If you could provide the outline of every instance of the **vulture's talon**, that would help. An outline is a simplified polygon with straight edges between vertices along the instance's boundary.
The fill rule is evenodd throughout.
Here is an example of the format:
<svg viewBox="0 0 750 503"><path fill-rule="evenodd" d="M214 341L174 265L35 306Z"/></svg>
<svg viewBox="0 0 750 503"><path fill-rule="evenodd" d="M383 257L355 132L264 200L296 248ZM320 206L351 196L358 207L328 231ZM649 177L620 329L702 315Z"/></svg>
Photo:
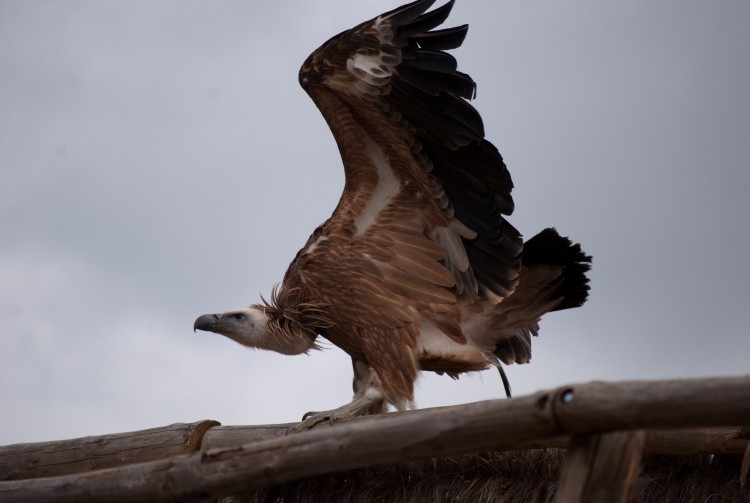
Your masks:
<svg viewBox="0 0 750 503"><path fill-rule="evenodd" d="M302 420L300 421L304 422L306 419L319 413L318 411L308 411L302 416Z"/></svg>

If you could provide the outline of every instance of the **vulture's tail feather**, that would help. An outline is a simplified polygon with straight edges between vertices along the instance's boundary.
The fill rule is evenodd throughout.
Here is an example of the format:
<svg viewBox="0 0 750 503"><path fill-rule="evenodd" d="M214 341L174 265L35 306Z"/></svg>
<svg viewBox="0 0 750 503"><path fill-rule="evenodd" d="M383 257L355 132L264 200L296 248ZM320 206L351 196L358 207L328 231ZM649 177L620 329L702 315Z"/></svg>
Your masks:
<svg viewBox="0 0 750 503"><path fill-rule="evenodd" d="M562 302L552 310L560 310L582 306L588 298L589 286L589 280L586 274L590 269L592 258L582 251L580 244L574 244L569 238L560 236L554 228L547 228L524 243L522 259L523 265L528 266L536 264L550 264L564 267L563 281L554 295L563 297Z"/></svg>

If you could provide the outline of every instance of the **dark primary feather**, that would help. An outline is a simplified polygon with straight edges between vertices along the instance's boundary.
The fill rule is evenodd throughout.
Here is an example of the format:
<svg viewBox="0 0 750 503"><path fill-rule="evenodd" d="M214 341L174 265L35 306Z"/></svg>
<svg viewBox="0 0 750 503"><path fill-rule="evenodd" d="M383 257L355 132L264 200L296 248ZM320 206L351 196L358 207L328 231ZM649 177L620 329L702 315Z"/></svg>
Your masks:
<svg viewBox="0 0 750 503"><path fill-rule="evenodd" d="M395 25L407 23L415 19L426 11L435 3L435 0L417 0L417 1L407 4L388 12L384 13L380 17L387 20Z"/></svg>
<svg viewBox="0 0 750 503"><path fill-rule="evenodd" d="M405 82L413 86L421 91L434 96L438 96L441 92L445 92L468 99L474 98L475 92L475 83L466 75L456 71L449 72L437 71L433 71L407 64L403 64L398 67L399 77Z"/></svg>
<svg viewBox="0 0 750 503"><path fill-rule="evenodd" d="M420 79L413 79L415 72L407 70L408 78L412 78L411 82L406 82L398 78L392 79L392 89L388 99L417 130L417 136L425 140L443 144L453 149L470 144L483 136L483 124L479 115L474 109L463 100L447 93L432 94L414 86ZM441 84L441 80L429 84L431 90Z"/></svg>
<svg viewBox="0 0 750 503"><path fill-rule="evenodd" d="M401 63L400 68L410 67L416 70L437 71L435 72L451 73L456 72L458 64L455 58L450 54L440 51L431 51L422 49L420 52L420 58L406 59Z"/></svg>
<svg viewBox="0 0 750 503"><path fill-rule="evenodd" d="M417 34L414 35L410 38L417 43L420 48L434 51L454 49L462 45L468 31L468 25L463 25L458 27Z"/></svg>
<svg viewBox="0 0 750 503"><path fill-rule="evenodd" d="M443 23L448 17L454 5L454 0L450 0L449 2L425 14L421 15L417 18L401 24L397 21L391 21L393 26L395 26L396 40L404 41L413 35L427 32ZM430 6L434 2L429 2Z"/></svg>

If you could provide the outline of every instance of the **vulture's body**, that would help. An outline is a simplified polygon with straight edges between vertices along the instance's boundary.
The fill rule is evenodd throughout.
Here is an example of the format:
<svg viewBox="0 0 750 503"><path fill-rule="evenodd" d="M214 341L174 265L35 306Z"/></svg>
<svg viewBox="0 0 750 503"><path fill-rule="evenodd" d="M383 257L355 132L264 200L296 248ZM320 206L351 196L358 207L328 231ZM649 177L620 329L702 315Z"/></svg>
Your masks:
<svg viewBox="0 0 750 503"><path fill-rule="evenodd" d="M548 311L580 306L587 298L590 257L550 228L524 243L518 231L504 219L513 212L512 180L497 149L485 139L481 117L468 102L476 90L473 80L456 69L456 61L444 51L461 45L468 27L430 31L446 19L453 2L425 14L435 0L421 0L379 16L331 39L309 57L300 70L300 83L323 114L339 146L346 177L344 191L332 217L315 231L293 261L269 302L215 315L204 315L196 320L196 328L218 332L246 345L295 355L312 349L320 335L350 354L354 364L354 402L341 408L314 416L307 422L379 411L388 403L403 409L413 400L413 385L420 369L456 375L494 365L529 362L531 337L537 334L539 318Z"/></svg>

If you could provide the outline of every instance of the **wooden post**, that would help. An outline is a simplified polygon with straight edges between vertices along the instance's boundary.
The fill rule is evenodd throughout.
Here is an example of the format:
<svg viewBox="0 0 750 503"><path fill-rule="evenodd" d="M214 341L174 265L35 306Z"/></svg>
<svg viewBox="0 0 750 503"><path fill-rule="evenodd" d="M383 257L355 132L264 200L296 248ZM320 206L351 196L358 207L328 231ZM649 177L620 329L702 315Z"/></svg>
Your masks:
<svg viewBox="0 0 750 503"><path fill-rule="evenodd" d="M634 499L634 485L640 472L640 461L647 433L641 430L629 432L615 432L573 437L560 478L560 482L554 503L628 503Z"/></svg>
<svg viewBox="0 0 750 503"><path fill-rule="evenodd" d="M750 470L750 442L747 442L747 445L743 457L741 465L740 478L740 483L742 488L746 491L750 491L747 484L748 482L748 473Z"/></svg>

